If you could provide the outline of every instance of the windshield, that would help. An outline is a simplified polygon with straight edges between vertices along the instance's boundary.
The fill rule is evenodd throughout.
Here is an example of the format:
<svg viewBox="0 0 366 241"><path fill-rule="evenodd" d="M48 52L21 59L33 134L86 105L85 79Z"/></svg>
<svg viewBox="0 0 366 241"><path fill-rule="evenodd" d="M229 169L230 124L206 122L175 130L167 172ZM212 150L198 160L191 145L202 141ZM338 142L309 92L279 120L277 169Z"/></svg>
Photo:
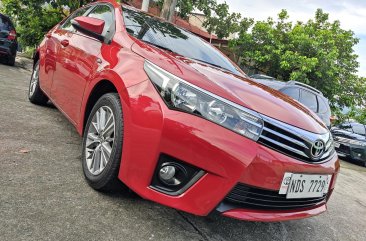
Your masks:
<svg viewBox="0 0 366 241"><path fill-rule="evenodd" d="M219 51L207 43L197 36L181 28L179 28L174 25L141 12L139 12L123 7L123 14L126 28L129 34L141 40L166 50L174 52L180 55L216 66L230 71L236 74L241 74L229 60Z"/></svg>

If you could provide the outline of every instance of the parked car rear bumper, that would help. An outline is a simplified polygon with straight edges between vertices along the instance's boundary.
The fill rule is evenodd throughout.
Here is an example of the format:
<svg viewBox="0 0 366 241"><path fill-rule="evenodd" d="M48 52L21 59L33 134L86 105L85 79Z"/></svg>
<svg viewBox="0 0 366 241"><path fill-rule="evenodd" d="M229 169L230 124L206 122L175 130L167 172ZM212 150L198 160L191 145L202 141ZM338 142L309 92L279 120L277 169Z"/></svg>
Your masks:
<svg viewBox="0 0 366 241"><path fill-rule="evenodd" d="M4 40L0 39L0 56L5 56L9 57L12 56L12 57L16 56L17 48L17 43L9 42L8 40Z"/></svg>

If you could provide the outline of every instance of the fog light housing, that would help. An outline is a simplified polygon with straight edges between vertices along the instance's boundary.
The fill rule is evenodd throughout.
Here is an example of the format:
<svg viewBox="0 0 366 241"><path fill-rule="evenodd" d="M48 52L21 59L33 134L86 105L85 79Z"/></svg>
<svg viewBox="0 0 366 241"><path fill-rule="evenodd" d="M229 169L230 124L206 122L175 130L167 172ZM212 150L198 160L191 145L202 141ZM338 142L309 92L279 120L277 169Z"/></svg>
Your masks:
<svg viewBox="0 0 366 241"><path fill-rule="evenodd" d="M191 165L185 163L179 160L169 156L165 155L161 155L150 186L151 188L164 193L171 195L179 195L186 191L190 187L203 176L205 172Z"/></svg>

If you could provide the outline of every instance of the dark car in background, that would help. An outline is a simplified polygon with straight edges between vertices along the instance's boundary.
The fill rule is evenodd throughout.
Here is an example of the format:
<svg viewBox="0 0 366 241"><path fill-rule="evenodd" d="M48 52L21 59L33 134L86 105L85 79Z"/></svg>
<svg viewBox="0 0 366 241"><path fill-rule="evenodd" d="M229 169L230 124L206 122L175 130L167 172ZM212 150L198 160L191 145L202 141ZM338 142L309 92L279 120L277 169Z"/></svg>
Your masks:
<svg viewBox="0 0 366 241"><path fill-rule="evenodd" d="M300 82L294 81L285 82L277 80L275 78L265 75L258 74L250 76L255 81L270 87L279 91L289 96L298 101L307 107L319 116L329 129L331 125L331 111L328 99L324 96L322 92L310 86Z"/></svg>
<svg viewBox="0 0 366 241"><path fill-rule="evenodd" d="M17 33L15 29L14 25L10 19L10 18L0 13L0 58L1 62L4 62L12 66L15 64L15 60L18 46L17 39Z"/></svg>
<svg viewBox="0 0 366 241"><path fill-rule="evenodd" d="M347 158L351 160L356 161L362 163L362 165L366 167L366 126L362 124L355 122L347 122L332 128L332 132L334 140L334 144L337 152L339 156Z"/></svg>

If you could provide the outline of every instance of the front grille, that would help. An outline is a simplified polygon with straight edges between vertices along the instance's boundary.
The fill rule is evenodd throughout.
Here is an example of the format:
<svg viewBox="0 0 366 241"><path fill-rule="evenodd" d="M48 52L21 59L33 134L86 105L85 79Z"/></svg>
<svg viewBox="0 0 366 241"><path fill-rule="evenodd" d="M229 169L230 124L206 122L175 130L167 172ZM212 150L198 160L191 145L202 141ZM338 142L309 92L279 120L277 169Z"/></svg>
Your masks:
<svg viewBox="0 0 366 241"><path fill-rule="evenodd" d="M225 203L230 205L236 208L240 208L260 210L289 210L296 209L307 208L324 204L326 201L326 194L322 197L318 198L292 199L286 199L286 195L282 195L278 194L278 191L267 190L249 186L242 184L237 184L231 192L227 196L224 201Z"/></svg>
<svg viewBox="0 0 366 241"><path fill-rule="evenodd" d="M333 155L335 151L333 144L333 140L329 132L324 134L318 134L309 132L301 129L278 121L268 117L264 117L264 127L261 135L259 139L258 138L258 143L280 152L284 154L305 162L318 163L326 161L329 157ZM317 140L321 140L325 146L325 150L323 154L318 157L314 157L311 153L311 149L313 145Z"/></svg>

